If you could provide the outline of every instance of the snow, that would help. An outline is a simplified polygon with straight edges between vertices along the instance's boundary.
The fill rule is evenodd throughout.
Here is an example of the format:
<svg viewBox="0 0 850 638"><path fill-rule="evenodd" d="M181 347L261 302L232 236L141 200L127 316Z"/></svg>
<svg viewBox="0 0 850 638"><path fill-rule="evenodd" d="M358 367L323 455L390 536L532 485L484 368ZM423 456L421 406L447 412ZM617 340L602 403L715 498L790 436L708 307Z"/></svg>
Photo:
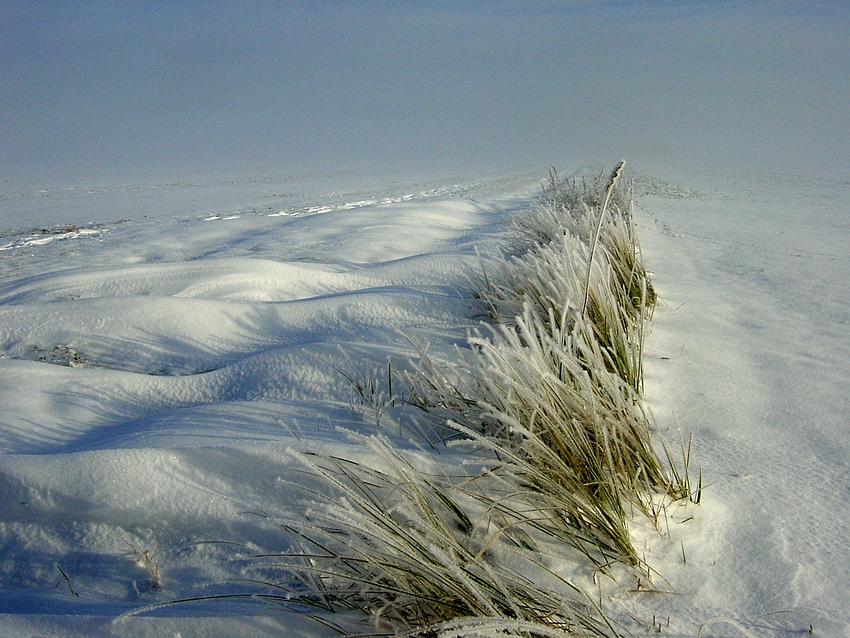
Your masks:
<svg viewBox="0 0 850 638"><path fill-rule="evenodd" d="M542 171L450 182L412 194L329 196L284 216L250 209L213 222L208 212L98 224L96 232L62 231L53 242L19 242L0 253L0 453L0 626L6 636L284 635L318 637L334 632L288 610L242 599L187 603L118 619L122 614L158 602L247 590L235 580L263 575L248 555L286 548L287 538L266 516L298 512L288 448L318 450L354 459L364 454L339 428L367 434L387 431L377 414L358 404L350 382L337 370L372 372L412 355L411 338L443 354L478 322L475 306L461 291L481 252L492 251L507 235L510 217L532 203L547 175ZM635 633L652 632L653 618L672 636L715 635L797 635L812 622L818 635L850 635L850 482L848 478L850 347L847 338L850 267L850 182L776 174L712 173L675 177L632 166L641 245L660 297L645 354L646 400L660 434L673 446L693 432L693 470L703 468L703 504L671 518L669 536L635 528L665 594L633 592L625 584L605 606ZM145 555L155 559L161 586L156 586Z"/></svg>
<svg viewBox="0 0 850 638"><path fill-rule="evenodd" d="M787 637L807 634L850 637L850 219L847 5L829 0L809 3L732 2L541 2L257 4L202 10L195 6L5 3L1 20L0 217L0 637L163 636L323 638L337 633L305 616L249 596L261 589L243 580L284 578L254 555L287 550L290 539L274 519L304 516L300 486L310 481L294 464L291 450L308 450L374 464L375 456L350 434L389 436L423 464L464 470L462 454L417 452L395 424L413 416L409 405L389 413L360 400L350 379L383 378L389 361L402 368L419 343L435 356L450 356L482 318L464 291L482 256L500 248L515 214L534 203L551 161L563 175L610 168L622 157L634 186L638 235L659 296L644 353L645 402L661 437L675 450L693 434L692 477L703 471L702 502L662 514L661 533L641 518L632 522L636 549L657 572L652 583L608 583L602 608L634 635ZM333 621L363 631L361 616L338 614ZM236 596L155 607L174 600L229 594Z"/></svg>
<svg viewBox="0 0 850 638"><path fill-rule="evenodd" d="M748 620L772 612L793 610L809 618L821 635L849 635L846 591L850 582L850 562L845 548L850 534L850 482L847 477L850 356L846 299L850 298L850 246L847 221L850 199L850 182L785 175L714 174L695 180L687 198L673 198L649 194L638 201L647 222L640 238L663 303L654 316L646 357L647 399L658 420L695 433L695 449L709 485L704 494L723 509L717 517L714 504L698 515L713 525L717 549L703 557L699 572L688 577L689 591L716 615Z"/></svg>
<svg viewBox="0 0 850 638"><path fill-rule="evenodd" d="M4 278L0 288L0 402L4 405L0 433L2 490L0 623L6 632L65 632L69 635L141 635L153 621L142 616L111 624L118 614L152 602L208 593L208 582L245 577L251 567L235 566L231 542L278 551L286 538L253 512L284 511L294 497L281 487L289 445L327 445L348 457L357 453L335 427L366 431L376 426L356 411L351 384L334 368L347 366L341 352L368 372L391 356L401 362L411 354L410 338L442 348L463 339L472 320L470 302L458 292L475 262L474 248L497 236L506 211L522 205L539 186L539 175L480 180L368 201L330 196L326 209L306 208L283 217L248 211L227 222L209 224L209 215L105 223L100 234L78 234L60 242L20 243L2 254ZM246 613L238 602L223 608L191 605L176 614L193 619L175 631L212 635L271 634L307 621L255 605ZM154 552L162 573L162 589L153 588L142 557ZM321 626L310 624L308 635L320 635Z"/></svg>

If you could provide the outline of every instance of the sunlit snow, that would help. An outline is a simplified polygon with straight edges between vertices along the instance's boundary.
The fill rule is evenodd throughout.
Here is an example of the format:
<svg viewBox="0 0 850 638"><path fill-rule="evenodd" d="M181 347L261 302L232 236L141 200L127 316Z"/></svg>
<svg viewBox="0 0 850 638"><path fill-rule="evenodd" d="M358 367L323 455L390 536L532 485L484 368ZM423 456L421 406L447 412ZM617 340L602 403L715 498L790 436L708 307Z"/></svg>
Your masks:
<svg viewBox="0 0 850 638"><path fill-rule="evenodd" d="M349 433L386 435L434 468L462 468L464 459L445 449L435 453L398 424L416 421L415 407L399 404L389 415L359 401L351 379L378 378L422 349L450 359L483 317L469 290L470 275L511 237L511 218L534 203L553 163L564 176L606 170L623 157L632 181L639 241L658 296L644 353L645 401L658 435L675 451L693 435L692 472L703 471L702 503L664 518L664 529L634 521L635 547L656 572L652 584L585 575L606 614L633 635L770 636L850 636L850 183L848 179L848 10L842 2L738 2L566 3L255 3L202 12L191 4L156 9L127 3L5 4L0 22L0 120L0 636L325 637L339 634L290 608L251 599L259 581L286 577L255 558L287 549L290 538L274 519L303 516L301 474L288 451L310 450L367 463L375 460ZM148 605L222 594L245 595L141 610ZM352 631L367 631L358 614L342 614L334 621Z"/></svg>

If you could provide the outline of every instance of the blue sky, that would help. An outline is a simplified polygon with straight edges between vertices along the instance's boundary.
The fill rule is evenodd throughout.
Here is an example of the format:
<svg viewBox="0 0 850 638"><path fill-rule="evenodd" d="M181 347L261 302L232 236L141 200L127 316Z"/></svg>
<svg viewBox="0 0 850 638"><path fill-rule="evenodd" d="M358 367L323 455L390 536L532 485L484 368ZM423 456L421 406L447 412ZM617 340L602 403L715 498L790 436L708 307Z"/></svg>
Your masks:
<svg viewBox="0 0 850 638"><path fill-rule="evenodd" d="M131 179L152 176L180 178L209 173L283 173L326 170L487 171L620 159L673 166L752 166L763 169L839 176L848 174L850 13L847 3L819 3L800 10L795 2L376 2L362 2L0 2L0 110L0 172L11 178L78 178L100 175Z"/></svg>

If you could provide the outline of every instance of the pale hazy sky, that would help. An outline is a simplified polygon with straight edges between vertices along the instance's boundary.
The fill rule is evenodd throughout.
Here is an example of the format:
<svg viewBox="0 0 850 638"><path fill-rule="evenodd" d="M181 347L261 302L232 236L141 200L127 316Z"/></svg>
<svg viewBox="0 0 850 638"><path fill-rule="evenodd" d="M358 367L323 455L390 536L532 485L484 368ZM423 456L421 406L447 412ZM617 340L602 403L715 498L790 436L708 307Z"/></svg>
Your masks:
<svg viewBox="0 0 850 638"><path fill-rule="evenodd" d="M320 170L496 170L624 158L631 161L729 168L744 165L783 171L846 177L850 168L850 2L496 2L379 2L201 2L0 1L0 177L185 177L208 173L283 173Z"/></svg>

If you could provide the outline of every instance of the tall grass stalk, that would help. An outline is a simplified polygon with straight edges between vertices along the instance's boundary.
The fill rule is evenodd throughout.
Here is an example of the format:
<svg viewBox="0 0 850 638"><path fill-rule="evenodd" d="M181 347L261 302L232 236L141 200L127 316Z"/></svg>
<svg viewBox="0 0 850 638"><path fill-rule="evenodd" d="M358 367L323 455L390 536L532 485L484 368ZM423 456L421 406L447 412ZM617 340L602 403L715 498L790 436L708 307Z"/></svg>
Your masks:
<svg viewBox="0 0 850 638"><path fill-rule="evenodd" d="M598 220L596 227L590 242L590 252L587 261L587 271L585 279L585 293L581 310L582 314L586 312L590 289L590 280L591 270L596 248L599 242L599 237L611 197L624 166L625 162L621 161L613 171L609 182L599 211Z"/></svg>

